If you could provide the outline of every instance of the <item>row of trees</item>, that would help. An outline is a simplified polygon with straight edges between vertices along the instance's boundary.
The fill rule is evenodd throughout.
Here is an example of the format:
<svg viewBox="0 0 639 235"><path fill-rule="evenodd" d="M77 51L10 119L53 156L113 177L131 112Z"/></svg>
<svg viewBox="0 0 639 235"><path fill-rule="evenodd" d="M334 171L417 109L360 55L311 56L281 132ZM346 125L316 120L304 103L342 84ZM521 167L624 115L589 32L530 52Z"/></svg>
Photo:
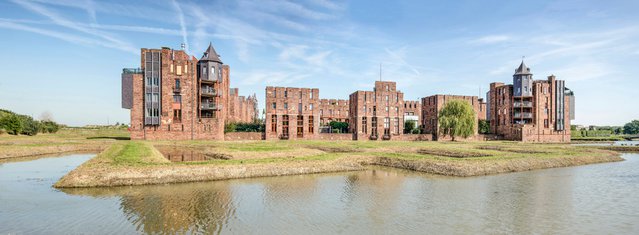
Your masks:
<svg viewBox="0 0 639 235"><path fill-rule="evenodd" d="M42 121L34 120L31 116L17 114L13 112L6 110L0 110L0 133L5 132L15 135L21 134L26 135L32 136L38 133L55 133L60 129L60 125L53 121L49 114L46 113L42 115L45 117Z"/></svg>

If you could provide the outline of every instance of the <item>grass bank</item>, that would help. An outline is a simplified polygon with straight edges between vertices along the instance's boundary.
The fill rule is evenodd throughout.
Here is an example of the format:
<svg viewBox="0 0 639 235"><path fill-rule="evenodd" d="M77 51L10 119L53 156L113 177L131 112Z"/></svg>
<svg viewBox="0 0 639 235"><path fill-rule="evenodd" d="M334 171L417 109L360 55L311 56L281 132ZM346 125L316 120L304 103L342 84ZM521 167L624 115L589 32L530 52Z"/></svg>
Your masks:
<svg viewBox="0 0 639 235"><path fill-rule="evenodd" d="M452 176L472 176L558 167L562 167L623 160L617 152L592 147L576 146L561 144L530 144L514 142L415 142L390 141L378 142L336 141L254 141L232 142L198 141L124 141L113 144L106 150L68 174L55 184L56 187L80 187L113 186L172 183L257 177L362 170L368 165L379 165ZM168 161L166 156L174 160L196 158L201 161L174 162Z"/></svg>
<svg viewBox="0 0 639 235"><path fill-rule="evenodd" d="M5 134L0 135L0 159L27 157L74 152L93 152L97 153L102 151L115 142L129 139L129 135L126 129L98 129L76 128L64 128L53 134L47 133L30 136L19 135L17 136Z"/></svg>

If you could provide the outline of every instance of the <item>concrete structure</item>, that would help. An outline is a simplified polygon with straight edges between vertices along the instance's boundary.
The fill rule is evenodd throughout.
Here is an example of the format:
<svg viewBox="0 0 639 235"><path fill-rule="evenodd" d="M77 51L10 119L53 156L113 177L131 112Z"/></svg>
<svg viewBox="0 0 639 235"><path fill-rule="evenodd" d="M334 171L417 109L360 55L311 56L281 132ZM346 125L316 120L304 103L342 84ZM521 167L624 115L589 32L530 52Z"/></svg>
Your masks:
<svg viewBox="0 0 639 235"><path fill-rule="evenodd" d="M272 87L266 87L266 91L265 98L266 102L265 117L265 139L316 139L319 132L319 123L320 119L319 110L320 103L319 94L319 89L313 88Z"/></svg>
<svg viewBox="0 0 639 235"><path fill-rule="evenodd" d="M355 140L369 139L370 140L391 140L394 136L399 137L403 136L404 113L404 107L403 92L396 90L396 82L386 81L376 81L375 86L373 91L356 91L349 96L349 128Z"/></svg>
<svg viewBox="0 0 639 235"><path fill-rule="evenodd" d="M439 135L439 126L438 117L439 111L443 108L445 104L452 100L462 100L468 102L472 107L475 114L475 127L474 131L475 135L473 138L478 135L478 122L480 114L480 102L477 96L444 95L439 94L422 98L422 124L421 122L422 133L428 134L432 134L432 140L441 140L446 139Z"/></svg>
<svg viewBox="0 0 639 235"><path fill-rule="evenodd" d="M224 126L227 116L229 101L229 78L230 68L222 62L211 44L199 60L187 54L182 50L176 50L164 47L160 49L141 49L141 67L137 69L123 69L122 76L122 107L131 110L131 124L130 129L131 139L168 140L203 139L224 140ZM243 109L232 102L233 110ZM248 104L256 102L253 95L250 102L243 101ZM245 115L252 115L249 111Z"/></svg>
<svg viewBox="0 0 639 235"><path fill-rule="evenodd" d="M320 99L319 111L320 119L320 126L328 126L331 121L345 122L349 123L349 101L341 99Z"/></svg>
<svg viewBox="0 0 639 235"><path fill-rule="evenodd" d="M554 75L548 76L547 80L533 80L531 70L522 62L515 72L512 86L496 82L490 84L490 90L488 94L488 116L490 120L491 132L504 139L528 142L570 142L570 120L574 118L574 112L570 111L574 104L574 97L573 92L566 88L563 80L557 80Z"/></svg>

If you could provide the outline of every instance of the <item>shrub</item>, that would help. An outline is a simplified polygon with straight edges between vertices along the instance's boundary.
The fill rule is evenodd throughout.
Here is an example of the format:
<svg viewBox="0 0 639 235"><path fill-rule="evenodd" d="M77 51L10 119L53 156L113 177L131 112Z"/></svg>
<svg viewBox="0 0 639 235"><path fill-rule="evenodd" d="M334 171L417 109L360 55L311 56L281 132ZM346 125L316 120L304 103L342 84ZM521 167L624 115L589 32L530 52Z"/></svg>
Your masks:
<svg viewBox="0 0 639 235"><path fill-rule="evenodd" d="M42 124L42 132L45 133L56 133L60 128L60 126L56 123L52 121L43 121Z"/></svg>
<svg viewBox="0 0 639 235"><path fill-rule="evenodd" d="M32 136L36 135L37 133L42 131L42 126L40 122L28 116L22 116L20 117L22 124L23 128L21 132L21 134Z"/></svg>
<svg viewBox="0 0 639 235"><path fill-rule="evenodd" d="M331 121L329 124L333 130L333 133L347 133L348 131L348 123L346 122ZM334 132L335 130L339 130L339 132Z"/></svg>
<svg viewBox="0 0 639 235"><path fill-rule="evenodd" d="M478 125L480 135L481 134L489 134L490 132L490 126L488 121L486 120L479 120Z"/></svg>
<svg viewBox="0 0 639 235"><path fill-rule="evenodd" d="M0 127L4 129L9 133L15 135L21 133L23 128L23 124L18 116L12 113L9 113L0 118Z"/></svg>

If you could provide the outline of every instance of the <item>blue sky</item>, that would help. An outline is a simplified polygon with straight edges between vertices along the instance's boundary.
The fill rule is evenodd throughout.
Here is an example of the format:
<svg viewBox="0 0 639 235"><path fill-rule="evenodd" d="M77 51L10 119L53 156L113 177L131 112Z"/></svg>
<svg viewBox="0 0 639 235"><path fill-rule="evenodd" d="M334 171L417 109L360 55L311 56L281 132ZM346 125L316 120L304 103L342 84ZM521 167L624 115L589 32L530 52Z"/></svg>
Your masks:
<svg viewBox="0 0 639 235"><path fill-rule="evenodd" d="M383 66L382 79L397 81L407 100L437 94L484 95L490 82L511 82L514 71L524 55L536 79L544 79L553 73L577 94L576 124L622 125L632 119L639 119L639 78L639 13L639 1L340 1L318 0L296 1L146 1L38 0L34 1L0 1L0 67L3 72L0 78L0 107L39 117L42 112L49 111L56 121L72 125L101 124L129 121L129 111L120 107L120 75L122 67L139 67L139 48L179 47L184 41L189 52L199 58L209 42L213 43L222 60L231 67L231 87L240 87L240 94L247 95L256 93L263 109L264 86L318 87L322 98L347 98L354 90L371 90L375 80L379 79L379 65Z"/></svg>

